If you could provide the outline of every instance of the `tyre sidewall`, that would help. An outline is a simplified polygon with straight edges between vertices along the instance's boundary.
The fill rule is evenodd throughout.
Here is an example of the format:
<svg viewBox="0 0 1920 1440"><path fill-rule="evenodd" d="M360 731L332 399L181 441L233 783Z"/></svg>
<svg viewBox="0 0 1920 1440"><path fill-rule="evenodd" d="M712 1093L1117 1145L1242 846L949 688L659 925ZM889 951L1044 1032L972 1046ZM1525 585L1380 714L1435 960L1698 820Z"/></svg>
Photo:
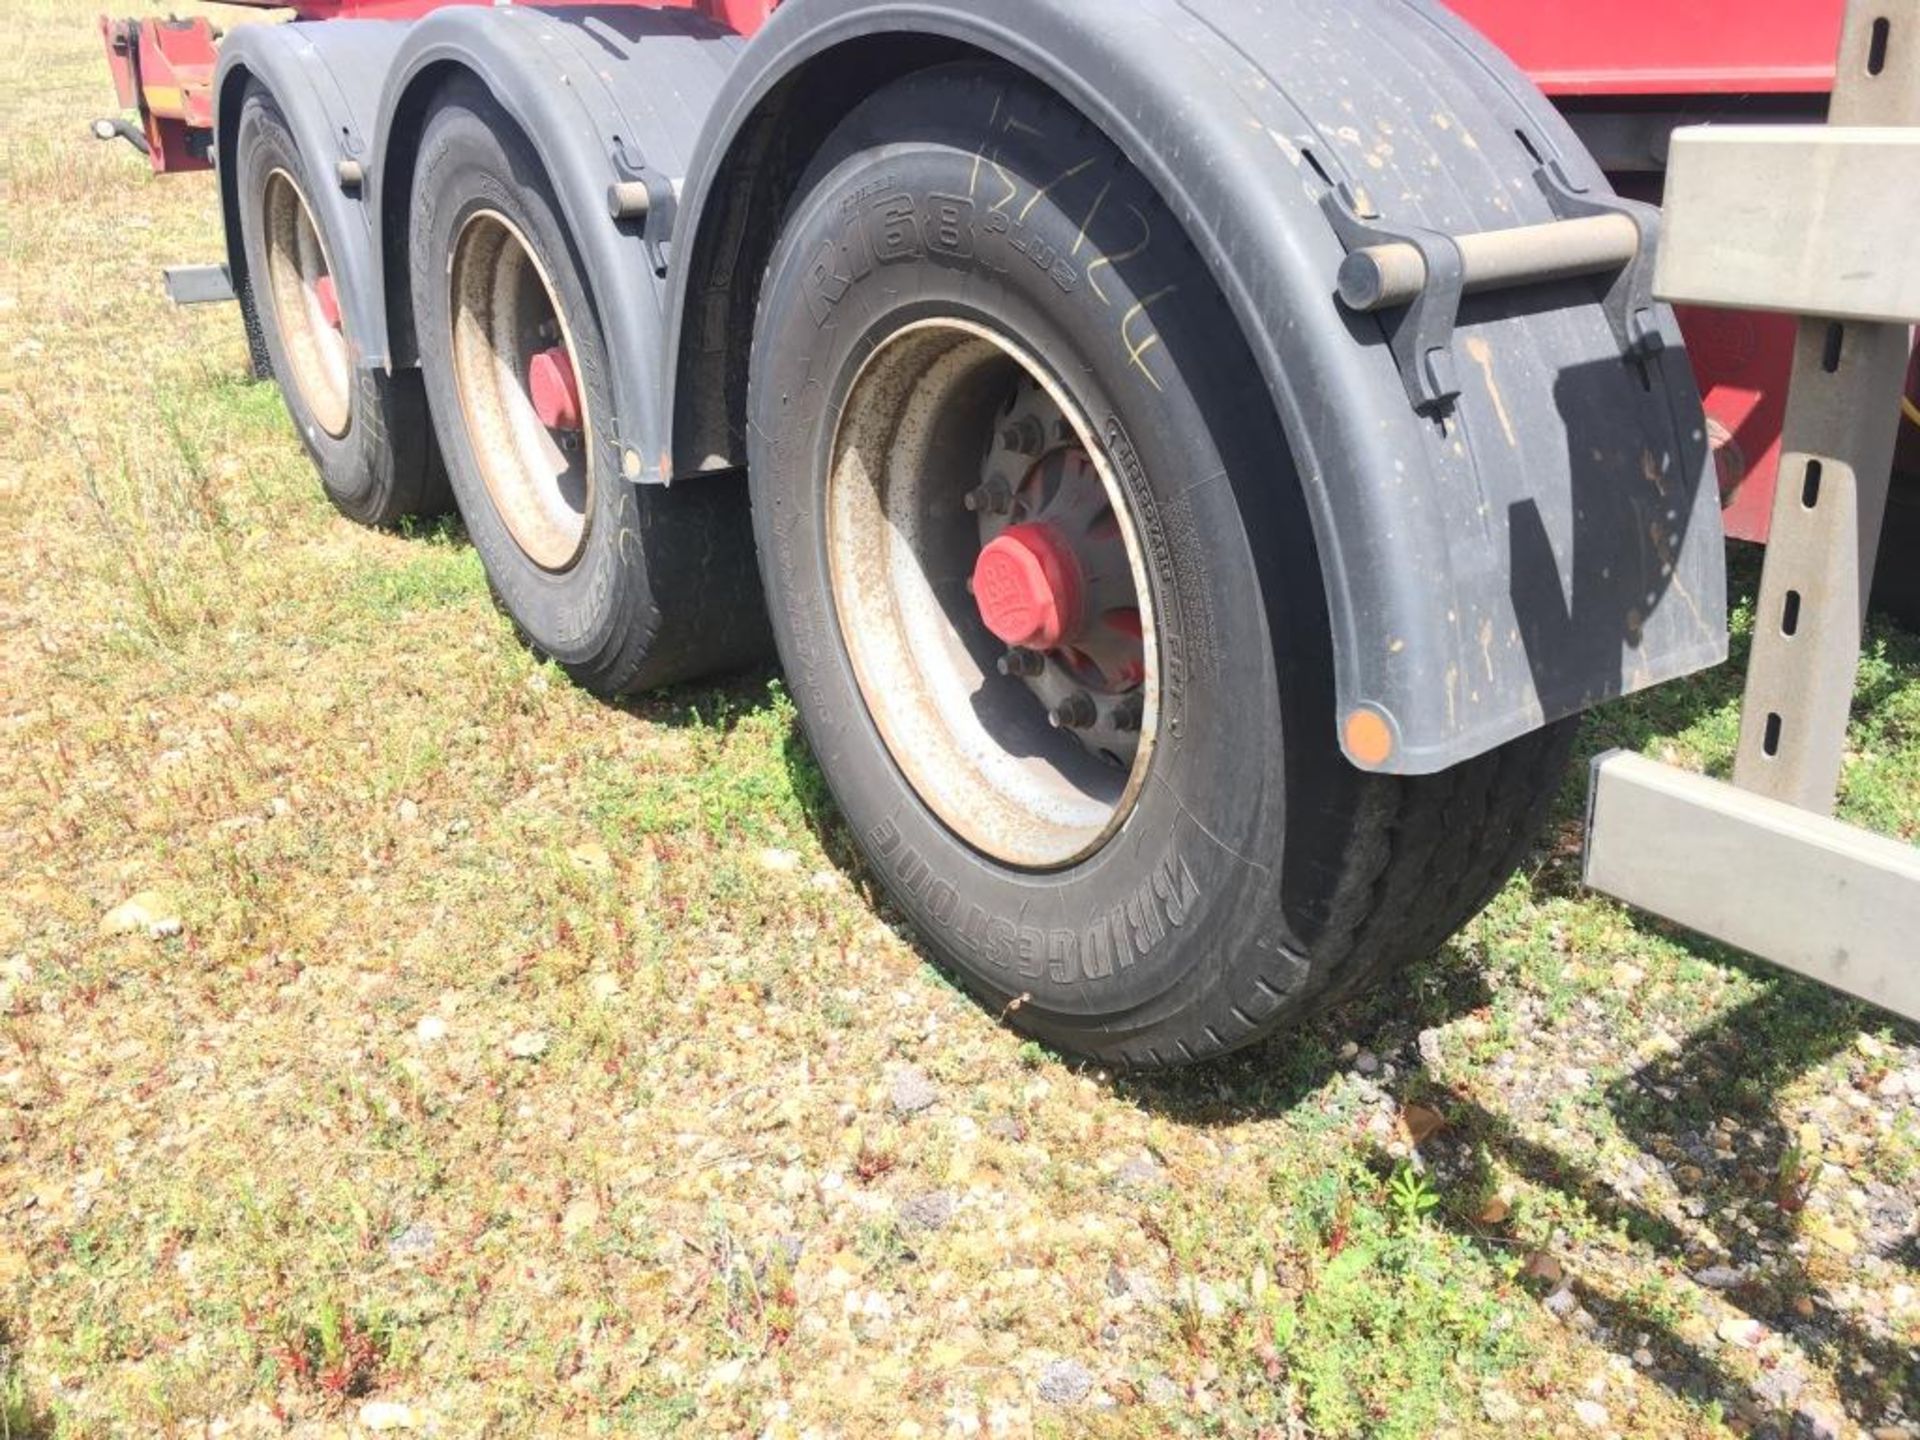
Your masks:
<svg viewBox="0 0 1920 1440"><path fill-rule="evenodd" d="M1219 445L1224 398L1245 394L1246 374L1208 358L1234 351L1206 333L1223 311L1183 236L1103 139L1032 90L954 76L858 113L838 135L788 219L763 295L752 381L754 518L780 650L817 756L841 807L885 885L941 957L990 1000L1019 1002L1009 1018L1044 1036L1057 1025L1083 1050L1090 1019L1118 1038L1205 1003L1249 948L1272 952L1275 992L1296 982L1279 933L1277 864L1283 835L1282 722L1269 613L1240 505ZM965 845L929 812L888 754L861 695L833 610L826 559L824 482L837 410L871 345L912 320L938 314L973 319L1011 337L1075 397L1126 496L1147 563L1160 642L1161 721L1146 783L1121 833L1087 860L1053 873L1011 870ZM1090 183L1035 191L1081 165ZM1106 184L1104 208L1082 235L1091 199ZM993 125L1037 106L1029 124Z"/></svg>
<svg viewBox="0 0 1920 1440"><path fill-rule="evenodd" d="M604 672L609 658L628 652L636 612L646 612L646 574L636 486L622 476L606 347L595 308L549 181L524 140L487 101L454 99L435 112L424 133L413 193L412 287L416 321L431 408L457 504L499 600L532 648L569 669L583 684L604 694L624 689L624 678ZM518 228L546 275L563 314L590 423L592 485L583 550L569 569L557 573L538 566L520 549L493 504L469 438L452 369L448 257L467 219L480 210L494 210Z"/></svg>

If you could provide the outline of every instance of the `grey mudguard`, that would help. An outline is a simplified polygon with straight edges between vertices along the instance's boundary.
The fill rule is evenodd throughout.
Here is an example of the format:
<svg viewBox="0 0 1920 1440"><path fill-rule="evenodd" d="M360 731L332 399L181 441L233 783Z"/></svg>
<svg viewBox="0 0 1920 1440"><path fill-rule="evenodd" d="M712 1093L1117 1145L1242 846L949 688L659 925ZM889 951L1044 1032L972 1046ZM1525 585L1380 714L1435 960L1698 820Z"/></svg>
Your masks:
<svg viewBox="0 0 1920 1440"><path fill-rule="evenodd" d="M621 8L545 10L511 6L444 8L407 27L401 49L387 72L378 110L369 197L385 308L383 327L394 366L417 364L408 281L408 215L417 139L437 92L450 77L463 71L480 79L539 149L587 276L609 351L616 431L630 479L670 480L661 377L666 309L662 273L669 265L675 192L704 119L743 44L737 35L686 11ZM610 185L643 182L656 200L645 217L615 221L607 203Z"/></svg>
<svg viewBox="0 0 1920 1440"><path fill-rule="evenodd" d="M1320 205L1344 181L1389 224L1459 234L1556 220L1535 173L1549 160L1592 197L1610 196L1604 177L1553 108L1500 53L1436 3L1398 0L789 0L747 48L714 105L682 195L679 262L670 276L678 472L742 460L741 303L759 284L758 228L778 223L764 177L778 166L778 136L814 132L891 77L884 68L985 52L1049 84L1103 129L1156 186L1207 262L1238 318L1285 426L1310 505L1333 630L1339 722L1362 709L1385 718L1394 743L1383 771L1436 772L1591 704L1714 664L1726 656L1724 562L1718 500L1697 392L1670 313L1655 316L1667 349L1644 368L1627 361L1601 303L1606 281L1567 281L1466 299L1450 347L1462 394L1444 424L1413 409L1380 318L1346 313L1333 293L1344 250Z"/></svg>
<svg viewBox="0 0 1920 1440"><path fill-rule="evenodd" d="M341 185L337 169L342 160L367 165L381 85L408 30L403 24L378 20L237 26L222 43L215 83L219 172L229 270L237 293L246 285L246 258L239 220L238 175L226 159L233 154L242 100L249 80L261 85L272 95L289 124L310 173L308 204L316 208L332 242L331 264L338 273L340 301L346 312L347 330L361 348L354 361L359 367L385 367L385 328L374 262L373 236L363 187Z"/></svg>

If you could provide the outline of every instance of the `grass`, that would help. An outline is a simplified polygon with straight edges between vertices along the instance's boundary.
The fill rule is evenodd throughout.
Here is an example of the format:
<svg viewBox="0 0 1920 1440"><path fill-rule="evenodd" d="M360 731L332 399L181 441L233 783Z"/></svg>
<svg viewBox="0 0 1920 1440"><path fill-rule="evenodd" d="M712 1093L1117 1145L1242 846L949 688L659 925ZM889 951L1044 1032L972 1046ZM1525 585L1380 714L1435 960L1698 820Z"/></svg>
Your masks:
<svg viewBox="0 0 1920 1440"><path fill-rule="evenodd" d="M154 268L219 253L208 178L159 181L84 130L111 102L89 17L55 0L0 0L0 501L10 558L0 573L0 853L0 1437L260 1433L352 1422L373 1401L445 1435L739 1433L1382 1436L1589 1433L1575 1403L1602 1403L1617 1434L1700 1437L1785 1425L1796 1408L1862 1428L1916 1419L1913 1201L1920 1163L1915 1105L1877 1098L1886 1078L1920 1066L1912 1031L1580 891L1577 775L1535 859L1470 930L1376 998L1206 1072L1120 1082L1016 1041L924 964L851 856L776 678L764 674L612 708L591 702L517 646L456 526L401 537L356 530L328 509L271 388L248 383L235 316L167 307ZM1920 641L1876 626L1862 678L1842 810L1890 834L1920 839ZM1584 751L1622 743L1724 774L1735 742L1739 680L1731 669L1606 709L1590 723ZM143 890L178 915L178 935L102 935L104 912ZM940 1089L932 1109L902 1118L887 1103L892 1073L911 1063ZM1729 1254L1755 1260L1751 1280L1711 1289L1693 1277ZM1048 1403L1061 1365L1083 1366L1092 1387L1076 1405ZM1752 1349L1720 1338L1726 1324L1760 1318L1772 1336Z"/></svg>

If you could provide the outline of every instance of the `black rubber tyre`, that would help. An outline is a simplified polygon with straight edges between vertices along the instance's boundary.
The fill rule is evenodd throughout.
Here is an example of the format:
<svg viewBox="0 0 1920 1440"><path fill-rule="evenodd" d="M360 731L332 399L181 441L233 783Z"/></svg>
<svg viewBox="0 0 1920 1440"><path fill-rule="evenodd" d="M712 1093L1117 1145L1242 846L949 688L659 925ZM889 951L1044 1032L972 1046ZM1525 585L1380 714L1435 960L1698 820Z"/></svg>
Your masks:
<svg viewBox="0 0 1920 1440"><path fill-rule="evenodd" d="M270 279L266 217L269 186L277 172L289 178L302 198L312 195L314 181L284 116L271 94L256 84L249 89L242 106L236 142L241 230L249 270L243 306L255 366L263 349L298 433L317 466L328 497L343 514L364 525L391 526L410 516L444 513L450 500L433 440L420 376L412 371L393 374L354 364L345 387L344 425L324 426L311 398L303 390L289 344L289 334ZM337 239L327 233L321 212L308 210L328 256L337 253ZM343 332L348 350L357 356L359 348L343 314Z"/></svg>
<svg viewBox="0 0 1920 1440"><path fill-rule="evenodd" d="M500 604L531 648L560 664L584 689L611 698L764 660L771 647L752 548L745 482L720 475L668 489L624 479L608 378L607 347L585 275L549 179L533 146L483 86L462 80L443 91L423 130L412 196L411 283L414 312L430 404L458 507ZM591 469L579 553L565 568L543 567L521 548L489 491L463 409L452 355L453 309L448 266L469 219L484 212L510 221L543 273L570 339L587 422L583 440Z"/></svg>
<svg viewBox="0 0 1920 1440"><path fill-rule="evenodd" d="M1010 1023L1060 1049L1131 1069L1198 1061L1245 1045L1439 944L1483 906L1524 854L1566 767L1574 727L1562 723L1442 775L1407 780L1361 774L1336 749L1328 617L1305 505L1272 404L1203 263L1150 187L1100 134L1044 89L993 65L965 64L920 72L864 102L832 136L791 206L765 281L751 370L751 476L760 560L779 650L815 755L871 867L944 965ZM876 339L925 316L957 317L1016 339L1069 392L1104 444L1141 534L1154 537L1149 578L1168 676L1146 782L1123 830L1086 858L1052 870L1010 868L961 841L922 801L881 738L847 654L826 558L825 476L839 414Z"/></svg>

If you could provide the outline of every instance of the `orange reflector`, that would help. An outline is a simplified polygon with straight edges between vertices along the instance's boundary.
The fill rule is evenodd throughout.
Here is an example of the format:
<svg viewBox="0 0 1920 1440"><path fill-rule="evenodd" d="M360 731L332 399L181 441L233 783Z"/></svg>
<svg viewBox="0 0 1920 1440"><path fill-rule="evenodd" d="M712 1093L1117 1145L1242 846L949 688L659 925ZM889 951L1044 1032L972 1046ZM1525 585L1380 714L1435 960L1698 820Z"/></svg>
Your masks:
<svg viewBox="0 0 1920 1440"><path fill-rule="evenodd" d="M1344 725L1344 748L1351 759L1362 767L1376 769L1384 765L1391 757L1394 747L1392 734L1386 719L1372 709L1356 709L1349 714Z"/></svg>

